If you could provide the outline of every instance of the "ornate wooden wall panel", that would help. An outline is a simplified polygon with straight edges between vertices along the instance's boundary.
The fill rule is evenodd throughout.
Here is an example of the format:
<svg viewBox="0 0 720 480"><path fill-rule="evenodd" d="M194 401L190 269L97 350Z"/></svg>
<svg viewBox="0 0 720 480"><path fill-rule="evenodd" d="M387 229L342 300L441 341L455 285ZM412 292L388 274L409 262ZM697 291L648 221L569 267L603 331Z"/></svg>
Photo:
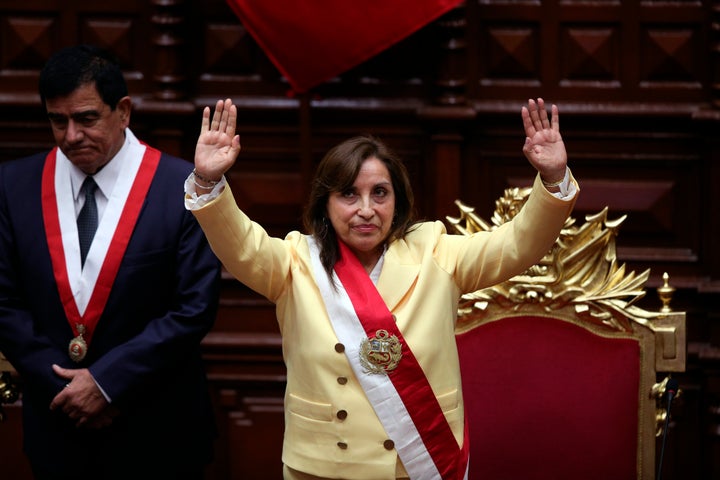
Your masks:
<svg viewBox="0 0 720 480"><path fill-rule="evenodd" d="M473 82L476 98L515 98L520 90L524 96L533 90L551 98L563 98L565 102L575 100L584 104L598 102L703 102L707 100L708 78L707 59L709 53L707 11L708 5L700 1L685 0L677 2L645 1L638 0L564 1L521 1L522 9L517 3L496 1L468 3L468 10L474 9L478 28L472 35L478 48L478 82Z"/></svg>
<svg viewBox="0 0 720 480"><path fill-rule="evenodd" d="M302 204L315 165L330 146L357 133L373 133L388 141L408 163L421 217L441 219L456 212L455 198L475 206L487 219L504 187L530 184L533 174L521 152L523 137L519 108L529 98L541 96L560 106L562 131L582 192L574 215L578 218L608 206L613 216L629 215L618 239L618 258L634 270L653 269L648 286L657 287L665 270L677 290L673 306L688 310L688 372L680 377L684 395L678 399L666 456L665 478L700 479L720 477L720 373L718 369L720 338L720 251L717 247L720 173L720 13L719 0L642 1L638 0L569 0L527 1L471 0L381 54L303 95L296 95L223 0L157 0L114 2L27 0L23 2L0 0L0 162L50 147L53 141L36 92L38 71L55 48L84 41L111 47L121 59L134 99L133 128L139 137L162 149L191 160L202 108L228 96L239 105L243 153L228 177L239 205L276 236L299 227ZM279 478L284 374L279 336L271 303L226 277L220 314L204 344L221 437L211 479ZM19 435L17 422L0 424L0 445ZM654 294L642 301L649 310L659 308Z"/></svg>

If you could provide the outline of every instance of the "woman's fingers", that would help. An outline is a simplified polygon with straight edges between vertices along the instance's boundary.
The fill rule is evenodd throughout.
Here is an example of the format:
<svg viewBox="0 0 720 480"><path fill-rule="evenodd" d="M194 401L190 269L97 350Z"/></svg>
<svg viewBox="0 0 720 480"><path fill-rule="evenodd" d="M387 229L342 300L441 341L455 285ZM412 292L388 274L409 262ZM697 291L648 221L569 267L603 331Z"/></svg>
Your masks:
<svg viewBox="0 0 720 480"><path fill-rule="evenodd" d="M230 102L228 108L227 107L228 113L228 118L225 131L228 136L232 137L236 136L235 135L237 116L237 107L233 104L232 104L228 98L227 102Z"/></svg>
<svg viewBox="0 0 720 480"><path fill-rule="evenodd" d="M557 106L553 104L551 107L551 113L547 112L546 104L542 98L537 98L537 100L529 99L527 106L522 106L522 118L527 137L533 138L534 134L541 131L551 129L559 133L559 119Z"/></svg>
<svg viewBox="0 0 720 480"><path fill-rule="evenodd" d="M201 125L201 135L205 132L209 130L210 124L210 108L206 106L203 110Z"/></svg>
<svg viewBox="0 0 720 480"><path fill-rule="evenodd" d="M218 100L216 103L215 109L213 114L212 121L210 128L211 131L217 131L221 122L222 117L223 113L223 106L224 104L222 100Z"/></svg>
<svg viewBox="0 0 720 480"><path fill-rule="evenodd" d="M538 98L537 101L539 116L540 123L542 129L550 128L550 123L544 101L542 98Z"/></svg>
<svg viewBox="0 0 720 480"><path fill-rule="evenodd" d="M224 133L232 137L235 133L237 112L235 106L229 98L217 101L211 119L210 107L204 107L201 125L201 134L207 132L213 132Z"/></svg>

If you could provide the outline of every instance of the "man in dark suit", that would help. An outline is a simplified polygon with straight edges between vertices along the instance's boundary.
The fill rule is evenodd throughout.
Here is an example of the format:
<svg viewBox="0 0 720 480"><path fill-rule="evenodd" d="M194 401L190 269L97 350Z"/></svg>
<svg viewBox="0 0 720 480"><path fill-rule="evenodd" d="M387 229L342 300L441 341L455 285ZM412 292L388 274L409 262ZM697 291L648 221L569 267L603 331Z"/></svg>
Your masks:
<svg viewBox="0 0 720 480"><path fill-rule="evenodd" d="M23 390L24 448L37 479L200 479L212 453L215 425L199 344L215 320L219 293L220 265L193 216L178 199L193 164L161 152L138 140L128 128L132 105L120 67L109 54L89 45L62 49L47 62L40 75L40 94L57 146L52 151L0 164L0 349L19 372ZM88 177L94 185L85 187Z"/></svg>

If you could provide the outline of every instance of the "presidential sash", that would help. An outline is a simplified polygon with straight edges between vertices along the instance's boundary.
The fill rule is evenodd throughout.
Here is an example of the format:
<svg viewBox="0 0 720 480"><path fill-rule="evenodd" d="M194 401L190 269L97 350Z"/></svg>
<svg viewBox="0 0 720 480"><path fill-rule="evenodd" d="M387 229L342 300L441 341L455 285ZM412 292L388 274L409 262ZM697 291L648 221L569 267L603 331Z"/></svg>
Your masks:
<svg viewBox="0 0 720 480"><path fill-rule="evenodd" d="M107 301L121 262L160 159L161 152L146 145L133 143L130 148L145 150L140 165L131 165L129 175L119 179L108 205L108 211L102 220L115 228L108 228L110 236L100 234L99 228L86 261L86 267L80 274L75 267L70 275L68 271L68 260L79 261L76 235L72 235L74 222L63 222L59 213L58 201L67 202L67 190L61 196L58 190L66 188L67 181L56 174L58 149L54 148L47 156L42 175L42 194L43 217L53 270L59 294L66 316L75 336L70 342L68 354L76 363L83 360Z"/></svg>
<svg viewBox="0 0 720 480"><path fill-rule="evenodd" d="M425 375L372 281L354 254L343 243L339 241L341 258L334 267L333 284L321 264L318 247L312 236L307 236L315 278L324 301L326 309L336 335L345 348L345 352L352 368L387 433L392 440L410 478L414 480L458 480L467 478L468 454L469 449L466 420L463 448L459 446Z"/></svg>

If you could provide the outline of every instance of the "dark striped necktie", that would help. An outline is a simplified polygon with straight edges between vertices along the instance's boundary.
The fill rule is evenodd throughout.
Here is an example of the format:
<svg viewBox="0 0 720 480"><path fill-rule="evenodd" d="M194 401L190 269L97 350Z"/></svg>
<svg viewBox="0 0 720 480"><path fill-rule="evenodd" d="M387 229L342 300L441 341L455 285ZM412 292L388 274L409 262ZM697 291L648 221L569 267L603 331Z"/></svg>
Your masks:
<svg viewBox="0 0 720 480"><path fill-rule="evenodd" d="M95 192L98 187L94 180L91 176L87 176L82 185L81 192L85 197L85 202L78 216L77 221L81 259L81 265L84 265L85 259L95 234L98 224L98 217L97 206L95 198Z"/></svg>

